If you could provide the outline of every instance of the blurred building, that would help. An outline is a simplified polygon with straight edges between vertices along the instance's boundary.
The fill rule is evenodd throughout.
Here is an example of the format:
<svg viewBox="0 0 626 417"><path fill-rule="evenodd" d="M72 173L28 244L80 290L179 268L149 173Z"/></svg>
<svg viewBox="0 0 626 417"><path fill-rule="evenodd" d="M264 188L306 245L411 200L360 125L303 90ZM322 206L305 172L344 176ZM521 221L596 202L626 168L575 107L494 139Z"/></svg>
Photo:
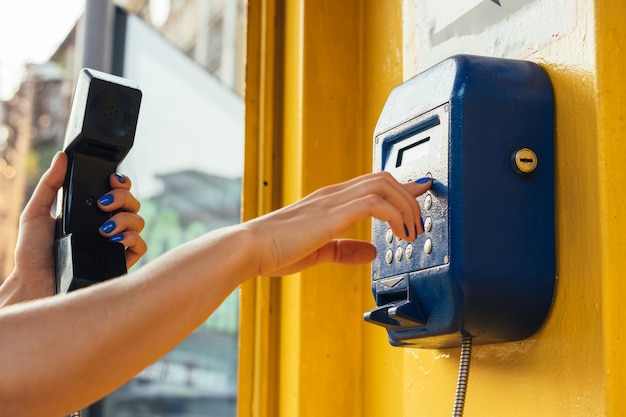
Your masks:
<svg viewBox="0 0 626 417"><path fill-rule="evenodd" d="M55 62L51 61L43 64L29 64L25 70L25 79L14 96L8 101L1 103L3 116L0 126L0 212L0 228L3 232L4 241L0 246L0 271L4 278L12 269L18 219L26 197L30 195L36 183L62 142L68 117L72 91L65 72L61 66Z"/></svg>
<svg viewBox="0 0 626 417"><path fill-rule="evenodd" d="M243 97L245 66L245 33L247 0L119 0L116 2L128 10L135 13L155 28L170 42L205 68L222 82Z"/></svg>

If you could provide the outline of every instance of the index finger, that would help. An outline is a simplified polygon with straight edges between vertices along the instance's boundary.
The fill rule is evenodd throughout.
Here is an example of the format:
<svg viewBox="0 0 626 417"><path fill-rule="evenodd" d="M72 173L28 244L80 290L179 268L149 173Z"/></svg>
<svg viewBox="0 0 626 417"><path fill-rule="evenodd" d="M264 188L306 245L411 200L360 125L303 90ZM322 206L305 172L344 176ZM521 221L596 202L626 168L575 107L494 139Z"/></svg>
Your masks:
<svg viewBox="0 0 626 417"><path fill-rule="evenodd" d="M417 197L424 193L429 189L430 189L433 183L433 179L429 177L424 177L414 181L403 184L404 188L411 194L415 197Z"/></svg>

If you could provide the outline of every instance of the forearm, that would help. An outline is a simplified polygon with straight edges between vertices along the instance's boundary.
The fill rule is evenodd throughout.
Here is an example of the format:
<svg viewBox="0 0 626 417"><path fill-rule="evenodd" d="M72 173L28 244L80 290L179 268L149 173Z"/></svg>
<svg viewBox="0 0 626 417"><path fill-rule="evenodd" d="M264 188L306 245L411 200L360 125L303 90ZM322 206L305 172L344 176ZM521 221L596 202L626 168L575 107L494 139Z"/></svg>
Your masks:
<svg viewBox="0 0 626 417"><path fill-rule="evenodd" d="M0 416L60 415L91 403L121 385L171 349L203 322L240 283L254 274L254 241L243 227L234 227L216 232L177 248L128 276L69 294L0 309L0 334L5 343L0 344L0 404Z"/></svg>
<svg viewBox="0 0 626 417"><path fill-rule="evenodd" d="M291 205L246 223L217 231L179 247L126 277L113 280L73 293L15 305L0 309L0 388L0 416L19 416L62 415L97 400L127 381L172 348L204 321L219 305L229 293L245 280L255 275L290 273L324 262L355 264L371 262L376 250L369 242L336 239L356 223L372 216L387 222L396 236L412 241L419 230L420 211L415 198L430 187L431 182L400 184L386 172L361 177L320 190ZM49 195L44 206L48 206L62 179L60 170L56 183L48 181ZM24 219L22 226L36 227ZM53 168L49 176L55 177Z"/></svg>

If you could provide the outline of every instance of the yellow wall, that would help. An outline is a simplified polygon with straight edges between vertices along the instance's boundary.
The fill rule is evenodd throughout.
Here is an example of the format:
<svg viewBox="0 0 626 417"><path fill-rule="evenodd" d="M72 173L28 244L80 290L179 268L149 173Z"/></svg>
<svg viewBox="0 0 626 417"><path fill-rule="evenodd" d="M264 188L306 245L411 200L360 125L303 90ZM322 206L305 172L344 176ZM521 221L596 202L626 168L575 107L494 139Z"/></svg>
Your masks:
<svg viewBox="0 0 626 417"><path fill-rule="evenodd" d="M625 339L622 335L625 287L622 279L625 174L621 168L624 152L624 89L621 76L626 33L626 6L611 0L577 0L578 24L571 33L527 58L545 66L555 86L557 118L556 196L558 279L554 306L543 329L526 341L474 347L465 416L619 416L626 408L622 393L626 386ZM244 184L244 217L249 218L294 200L322 186L371 171L371 134L389 90L402 81L403 60L402 29L402 2L398 0L265 0L249 0L246 160ZM451 414L460 350L425 350L389 347L384 329L363 323L362 313L374 305L369 285L369 267L350 268L326 265L286 278L260 278L242 287L239 416L439 416ZM369 239L369 222L354 229L350 235Z"/></svg>

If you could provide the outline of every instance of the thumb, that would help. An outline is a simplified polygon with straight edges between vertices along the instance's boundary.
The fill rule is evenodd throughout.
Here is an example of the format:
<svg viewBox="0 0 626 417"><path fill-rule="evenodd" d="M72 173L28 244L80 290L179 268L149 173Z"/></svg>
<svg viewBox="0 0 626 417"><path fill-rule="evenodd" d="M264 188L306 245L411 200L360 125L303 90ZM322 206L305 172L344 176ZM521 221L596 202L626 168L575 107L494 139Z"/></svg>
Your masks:
<svg viewBox="0 0 626 417"><path fill-rule="evenodd" d="M27 221L31 218L50 214L52 206L55 200L59 189L62 187L67 169L67 155L62 152L58 152L52 160L50 168L43 174L22 214L22 221Z"/></svg>
<svg viewBox="0 0 626 417"><path fill-rule="evenodd" d="M372 261L376 255L376 249L371 243L363 241L351 239L335 239L327 243L312 253L293 264L281 269L268 272L262 272L262 275L266 275L279 276L292 274L303 270L318 264L330 262L347 265L358 265L367 263Z"/></svg>

